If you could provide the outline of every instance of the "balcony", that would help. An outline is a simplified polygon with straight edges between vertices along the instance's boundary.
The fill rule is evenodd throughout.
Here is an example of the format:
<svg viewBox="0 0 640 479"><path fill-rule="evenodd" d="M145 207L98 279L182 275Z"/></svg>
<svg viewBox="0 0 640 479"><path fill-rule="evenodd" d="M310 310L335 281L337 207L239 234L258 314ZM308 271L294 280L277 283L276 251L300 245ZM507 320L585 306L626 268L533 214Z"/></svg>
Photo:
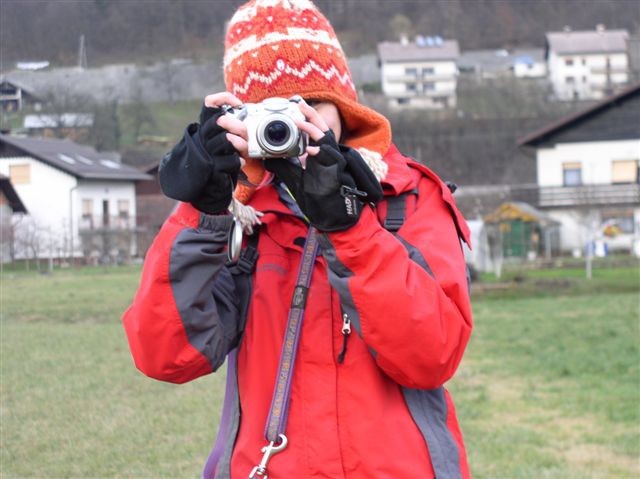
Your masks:
<svg viewBox="0 0 640 479"><path fill-rule="evenodd" d="M133 230L136 226L135 217L121 216L84 215L78 219L78 227L80 232L85 232L92 231L96 232L103 231L103 232L112 231L116 232L121 231Z"/></svg>
<svg viewBox="0 0 640 479"><path fill-rule="evenodd" d="M595 66L590 68L591 72L595 74L620 74L629 72L629 66L608 66L602 65L604 66Z"/></svg>
<svg viewBox="0 0 640 479"><path fill-rule="evenodd" d="M386 75L385 80L390 83L410 83L431 82L446 81L455 82L457 78L457 74L453 72L448 74L439 73L429 74L406 74Z"/></svg>
<svg viewBox="0 0 640 479"><path fill-rule="evenodd" d="M439 89L429 90L423 91L419 89L415 90L408 90L400 92L387 92L386 95L389 98L427 98L450 97L454 97L456 94L455 88L449 89Z"/></svg>
<svg viewBox="0 0 640 479"><path fill-rule="evenodd" d="M514 200L523 201L540 208L571 208L634 205L640 204L640 184L608 184L606 185L595 185L544 187L527 187L513 188L511 192Z"/></svg>

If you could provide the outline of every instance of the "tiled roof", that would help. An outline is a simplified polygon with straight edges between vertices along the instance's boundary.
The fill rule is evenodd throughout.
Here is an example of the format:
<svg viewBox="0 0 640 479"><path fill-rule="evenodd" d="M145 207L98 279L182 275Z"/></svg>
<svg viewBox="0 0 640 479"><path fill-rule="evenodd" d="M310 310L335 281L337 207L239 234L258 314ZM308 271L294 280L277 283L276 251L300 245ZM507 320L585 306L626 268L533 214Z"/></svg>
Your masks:
<svg viewBox="0 0 640 479"><path fill-rule="evenodd" d="M147 180L151 177L128 165L121 163L119 154L115 152L98 152L92 147L75 143L69 140L18 137L0 134L0 143L5 143L20 151L26 156L30 156L81 179L128 180Z"/></svg>
<svg viewBox="0 0 640 479"><path fill-rule="evenodd" d="M584 109L561 118L518 140L518 146L525 147L533 147L553 135L559 132L567 129L590 117L599 113L614 105L620 104L627 100L637 96L640 92L640 82L630 86L618 93Z"/></svg>
<svg viewBox="0 0 640 479"><path fill-rule="evenodd" d="M409 43L405 44L398 42L383 42L378 44L378 54L382 62L397 61L426 61L449 60L455 60L459 55L459 46L457 40L441 40L432 45L425 44Z"/></svg>
<svg viewBox="0 0 640 479"><path fill-rule="evenodd" d="M626 30L595 30L593 31L582 31L548 32L546 35L549 50L553 51L558 54L597 53L627 52L629 35Z"/></svg>

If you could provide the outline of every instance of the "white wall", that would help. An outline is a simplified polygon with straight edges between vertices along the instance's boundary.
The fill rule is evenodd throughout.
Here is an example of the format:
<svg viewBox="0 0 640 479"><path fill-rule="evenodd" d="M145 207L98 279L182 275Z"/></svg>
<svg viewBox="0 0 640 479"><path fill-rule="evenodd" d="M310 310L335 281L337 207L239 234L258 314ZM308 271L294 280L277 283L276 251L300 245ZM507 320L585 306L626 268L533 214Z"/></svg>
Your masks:
<svg viewBox="0 0 640 479"><path fill-rule="evenodd" d="M73 196L73 217L74 227L77 232L81 222L82 204L84 199L88 199L92 200L94 223L97 228L101 224L103 213L103 201L107 201L111 227L121 228L134 227L136 218L136 208L135 187L133 182L97 181L93 181L81 180ZM114 223L114 218L118 216L118 200L127 200L129 204L129 223L124 219L122 224L118 224ZM130 245L129 253L135 256L135 240ZM73 243L77 245L79 240L75 239Z"/></svg>
<svg viewBox="0 0 640 479"><path fill-rule="evenodd" d="M517 78L541 78L546 76L547 72L547 65L543 62L536 62L530 65L523 62L519 62L514 64L514 76Z"/></svg>
<svg viewBox="0 0 640 479"><path fill-rule="evenodd" d="M10 165L26 164L30 165L30 182L26 184L12 184L25 205L29 214L24 223L38 228L40 236L43 240L40 257L48 257L51 253L55 256L68 256L72 245L74 257L83 256L78 230L82 213L82 198L93 199L94 217L102 218L102 200L108 200L110 216L118 216L118 200L125 199L129 201L131 226L135 226L136 208L134 182L76 180L74 176L29 157L15 157L13 158L0 158L0 173L9 176ZM132 242L130 254L135 254L135 242ZM73 218L70 226L69 218Z"/></svg>
<svg viewBox="0 0 640 479"><path fill-rule="evenodd" d="M586 185L606 185L612 183L612 162L616 160L633 160L640 161L640 139L635 140L626 140L559 144L551 148L540 148L537 152L537 167L538 183L539 187L563 186L563 162L579 162L582 167L582 182ZM562 224L561 233L561 249L567 253L577 250L583 252L590 235L595 234L595 239L605 242L610 251L623 250L631 250L634 239L634 234L624 234L611 238L603 236L600 230L602 223L602 210L626 209L613 206L605 208L550 209L547 214ZM634 211L635 236L640 235L640 207L635 207Z"/></svg>
<svg viewBox="0 0 640 479"><path fill-rule="evenodd" d="M549 75L556 97L563 100L570 100L574 98L574 92L577 92L580 99L598 99L604 97L604 88L607 84L607 73L613 86L619 85L628 82L629 76L628 54L624 53L558 55L551 50L548 60ZM565 64L567 59L571 59L574 63L570 65ZM573 83L567 83L567 77L573 77ZM609 62L609 68L607 71L607 58Z"/></svg>
<svg viewBox="0 0 640 479"><path fill-rule="evenodd" d="M70 191L77 183L75 177L28 157L0 158L0 173L9 176L10 165L30 165L30 182L26 184L12 184L22 200L29 214L25 219L24 226L29 223L38 228L38 235L42 240L41 257L50 255L52 248L55 255L60 254L59 250L68 248L70 234L69 225L69 205Z"/></svg>
<svg viewBox="0 0 640 479"><path fill-rule="evenodd" d="M430 62L395 62L391 63L387 62L382 64L381 73L382 90L387 97L408 97L417 94L407 89L407 84L412 83L417 83L420 90L422 84L429 82L434 83L434 89L424 94L431 96L454 96L457 82L457 67L454 61L434 61ZM407 68L417 68L417 75L409 75L405 72ZM427 68L433 68L433 73L422 75L422 71Z"/></svg>
<svg viewBox="0 0 640 479"><path fill-rule="evenodd" d="M565 253L571 253L577 251L584 255L587 242L591 236L593 240L602 242L607 245L609 252L624 251L632 251L633 245L640 235L640 206L633 209L635 230L635 234L623 234L613 237L607 237L602 234L602 213L601 209L579 210L564 209L547 211L548 216L561 223L561 250Z"/></svg>
<svg viewBox="0 0 640 479"><path fill-rule="evenodd" d="M92 214L97 218L101 217L103 213L103 201L108 201L109 207L109 214L112 216L118 216L118 200L128 200L129 204L129 216L134 219L136 215L135 192L135 188L133 183L98 181L91 181L81 180L75 193L74 198L74 221L82 215L82 199L91 199L93 204L93 210Z"/></svg>
<svg viewBox="0 0 640 479"><path fill-rule="evenodd" d="M538 183L539 187L552 186L563 186L563 170L562 163L567 162L579 162L582 166L582 178L583 184L610 184L612 175L612 160L640 160L640 139L636 140L628 140L573 143L559 144L551 148L540 148L537 152L537 169Z"/></svg>

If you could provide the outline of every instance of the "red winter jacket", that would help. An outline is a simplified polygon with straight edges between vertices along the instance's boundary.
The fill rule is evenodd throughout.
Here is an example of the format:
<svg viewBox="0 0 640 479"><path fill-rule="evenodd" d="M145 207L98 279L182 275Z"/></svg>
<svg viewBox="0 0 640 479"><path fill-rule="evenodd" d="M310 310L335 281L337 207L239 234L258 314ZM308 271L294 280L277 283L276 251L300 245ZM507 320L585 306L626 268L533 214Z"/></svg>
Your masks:
<svg viewBox="0 0 640 479"><path fill-rule="evenodd" d="M376 210L366 208L357 224L348 230L320 235L321 253L315 261L292 385L287 432L289 446L269 462L269 479L328 478L355 479L470 478L463 442L452 400L442 385L455 374L473 327L461 240L468 241L468 230L447 187L430 170L404 157L393 146L384 158L390 168L383 184L387 199L407 192L407 218L396 235L384 228L378 218L386 218L387 201L383 200ZM240 285L226 264L225 245L231 217L204 215L184 202L166 222L147 254L139 289L131 307L125 312L124 323L135 363L142 372L160 380L182 383L217 370L237 344L237 362L231 363L231 389L232 418L220 431L225 453L213 469L204 473L215 478L245 478L262 457L263 435L271 401L287 317L307 227L281 200L275 185L258 189L250 204L265 213L257 247L259 253L254 274L250 299L243 302ZM357 333L350 335L343 363L336 360L343 347L342 314L348 314Z"/></svg>

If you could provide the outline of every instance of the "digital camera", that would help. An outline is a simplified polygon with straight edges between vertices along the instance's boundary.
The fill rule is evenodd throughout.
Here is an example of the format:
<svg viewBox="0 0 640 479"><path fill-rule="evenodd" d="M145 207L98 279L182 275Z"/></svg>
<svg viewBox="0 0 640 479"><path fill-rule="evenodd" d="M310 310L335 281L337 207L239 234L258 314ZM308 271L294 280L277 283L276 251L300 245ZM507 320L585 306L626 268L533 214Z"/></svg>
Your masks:
<svg viewBox="0 0 640 479"><path fill-rule="evenodd" d="M302 100L298 95L289 99L274 97L266 99L260 103L247 103L235 108L228 107L227 113L236 117L245 123L248 133L248 158L275 158L296 157L302 155L306 150L308 142L308 135L296 127L295 120L306 120L297 104Z"/></svg>

